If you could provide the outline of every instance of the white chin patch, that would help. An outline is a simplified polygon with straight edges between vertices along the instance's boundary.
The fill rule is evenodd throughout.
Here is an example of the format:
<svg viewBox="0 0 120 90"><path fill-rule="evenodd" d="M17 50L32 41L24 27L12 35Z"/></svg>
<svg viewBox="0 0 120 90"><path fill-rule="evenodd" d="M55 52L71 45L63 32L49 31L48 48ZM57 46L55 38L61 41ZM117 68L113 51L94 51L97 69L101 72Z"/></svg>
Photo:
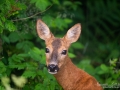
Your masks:
<svg viewBox="0 0 120 90"><path fill-rule="evenodd" d="M48 72L51 74L57 74L57 72Z"/></svg>

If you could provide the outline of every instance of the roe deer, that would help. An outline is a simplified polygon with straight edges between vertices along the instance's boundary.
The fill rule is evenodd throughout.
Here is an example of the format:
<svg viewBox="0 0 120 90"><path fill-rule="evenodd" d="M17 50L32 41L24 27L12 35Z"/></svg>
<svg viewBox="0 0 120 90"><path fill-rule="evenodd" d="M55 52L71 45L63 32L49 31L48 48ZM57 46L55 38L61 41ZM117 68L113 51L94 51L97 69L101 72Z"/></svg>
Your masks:
<svg viewBox="0 0 120 90"><path fill-rule="evenodd" d="M68 51L68 49L71 43L76 42L80 35L81 31L81 24L79 23L75 25L71 28L68 31L66 35L62 38L55 38L53 34L52 34L47 26L42 20L39 20L38 19L36 29L37 27L37 32L40 38L44 40L45 40L46 48L46 60L47 68L49 73L54 75L54 76L57 80L59 84L63 87L64 90L103 90L102 88L96 80L96 79L84 71L76 67L72 62L67 53Z"/></svg>

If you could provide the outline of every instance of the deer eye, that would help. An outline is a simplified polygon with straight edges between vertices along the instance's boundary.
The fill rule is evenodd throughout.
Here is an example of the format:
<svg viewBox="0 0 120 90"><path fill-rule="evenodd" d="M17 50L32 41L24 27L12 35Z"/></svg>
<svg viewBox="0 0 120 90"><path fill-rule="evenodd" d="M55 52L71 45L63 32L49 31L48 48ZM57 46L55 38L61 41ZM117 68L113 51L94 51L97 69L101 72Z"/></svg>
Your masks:
<svg viewBox="0 0 120 90"><path fill-rule="evenodd" d="M50 52L48 48L46 48L45 51L47 53L49 53Z"/></svg>
<svg viewBox="0 0 120 90"><path fill-rule="evenodd" d="M68 50L63 50L61 54L66 55L67 51Z"/></svg>

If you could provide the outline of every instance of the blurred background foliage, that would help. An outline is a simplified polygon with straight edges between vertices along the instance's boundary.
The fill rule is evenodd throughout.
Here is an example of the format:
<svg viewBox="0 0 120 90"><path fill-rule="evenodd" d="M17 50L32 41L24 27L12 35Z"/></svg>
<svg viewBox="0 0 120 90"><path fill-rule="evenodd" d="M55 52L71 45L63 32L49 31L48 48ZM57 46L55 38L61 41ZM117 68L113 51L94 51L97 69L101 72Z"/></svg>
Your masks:
<svg viewBox="0 0 120 90"><path fill-rule="evenodd" d="M73 61L76 65L95 77L106 90L118 90L120 87L120 1L118 0L0 0L0 78L4 78L6 78L3 84L1 79L0 86L0 90L14 90L14 89L21 90L62 90L62 89L57 82L54 77L47 72L45 62L45 57L44 50L45 46L44 41L39 38L36 32L36 23L37 19L42 19L50 28L53 33L56 37L61 37L66 34L67 30L75 24L77 23L81 23L82 29L81 35L79 39L76 43L72 44L69 50L69 55ZM16 84L16 80L21 80L17 83L20 83L26 80L27 83L21 87ZM27 79L12 79L11 75L16 75L16 77L20 78L20 76L24 76ZM5 82L9 84L5 84Z"/></svg>

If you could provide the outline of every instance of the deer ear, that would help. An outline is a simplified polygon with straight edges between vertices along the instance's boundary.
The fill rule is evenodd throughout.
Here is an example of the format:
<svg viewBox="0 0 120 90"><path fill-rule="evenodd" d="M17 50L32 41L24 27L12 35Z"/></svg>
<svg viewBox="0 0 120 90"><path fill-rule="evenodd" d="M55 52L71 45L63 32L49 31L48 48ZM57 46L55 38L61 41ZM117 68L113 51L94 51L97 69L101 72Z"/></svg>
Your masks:
<svg viewBox="0 0 120 90"><path fill-rule="evenodd" d="M48 40L53 36L48 27L42 20L37 20L37 26L36 24L37 30L37 32L40 38L46 41Z"/></svg>
<svg viewBox="0 0 120 90"><path fill-rule="evenodd" d="M80 35L81 31L81 24L79 23L77 24L76 24L71 28L69 29L67 33L64 37L67 43L69 43L69 44L77 41Z"/></svg>

